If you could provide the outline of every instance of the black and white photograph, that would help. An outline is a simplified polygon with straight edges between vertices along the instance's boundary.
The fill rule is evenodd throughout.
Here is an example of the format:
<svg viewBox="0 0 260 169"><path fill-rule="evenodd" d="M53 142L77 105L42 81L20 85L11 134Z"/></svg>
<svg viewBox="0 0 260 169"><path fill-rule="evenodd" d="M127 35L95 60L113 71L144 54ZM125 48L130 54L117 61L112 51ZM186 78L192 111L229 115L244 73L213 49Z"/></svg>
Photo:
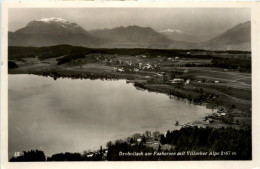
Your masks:
<svg viewBox="0 0 260 169"><path fill-rule="evenodd" d="M68 7L64 8L54 7L27 7L8 8L7 48L7 118L7 154L9 163L40 162L54 162L136 161L253 161L253 134L252 69L252 8L248 7L173 7Z"/></svg>

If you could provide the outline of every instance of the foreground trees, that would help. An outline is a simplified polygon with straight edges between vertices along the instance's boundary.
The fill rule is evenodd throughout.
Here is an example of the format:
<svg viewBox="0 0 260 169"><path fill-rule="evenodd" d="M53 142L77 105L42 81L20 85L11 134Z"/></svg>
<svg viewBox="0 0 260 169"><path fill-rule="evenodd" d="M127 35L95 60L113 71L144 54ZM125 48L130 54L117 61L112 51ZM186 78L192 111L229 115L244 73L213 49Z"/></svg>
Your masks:
<svg viewBox="0 0 260 169"><path fill-rule="evenodd" d="M208 127L204 128L192 127L182 128L180 130L168 131L166 134L158 136L160 141L155 143L159 144L156 149L151 142L148 144L143 138L142 141L135 140L135 135L127 141L120 140L113 142L109 141L107 144L107 149L100 148L100 150L95 152L75 153L63 153L55 154L47 158L47 161L99 161L103 160L116 161L145 161L166 160L170 161L183 160L252 160L252 136L251 129L247 129L221 128L212 128ZM19 161L45 161L46 159L43 151L35 150L26 152L24 151L22 156L17 157L13 157L9 160L12 162Z"/></svg>

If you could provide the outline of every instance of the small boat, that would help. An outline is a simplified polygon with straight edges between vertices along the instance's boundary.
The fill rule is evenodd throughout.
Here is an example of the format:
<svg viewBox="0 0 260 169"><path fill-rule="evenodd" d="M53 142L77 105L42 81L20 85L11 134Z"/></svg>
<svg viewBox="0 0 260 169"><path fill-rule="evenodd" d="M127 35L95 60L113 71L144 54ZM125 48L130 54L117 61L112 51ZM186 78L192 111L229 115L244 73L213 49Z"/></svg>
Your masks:
<svg viewBox="0 0 260 169"><path fill-rule="evenodd" d="M178 120L177 122L176 120L175 125L178 126L179 124Z"/></svg>

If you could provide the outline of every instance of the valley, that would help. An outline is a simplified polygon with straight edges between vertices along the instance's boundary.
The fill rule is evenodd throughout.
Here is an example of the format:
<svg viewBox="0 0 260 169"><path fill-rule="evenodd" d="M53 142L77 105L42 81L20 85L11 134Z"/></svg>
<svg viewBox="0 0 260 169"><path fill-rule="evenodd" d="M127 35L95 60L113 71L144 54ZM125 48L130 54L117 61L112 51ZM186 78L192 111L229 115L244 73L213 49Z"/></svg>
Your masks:
<svg viewBox="0 0 260 169"><path fill-rule="evenodd" d="M204 119L204 124L217 127L226 126L230 126L242 128L251 126L251 108L252 104L251 93L251 53L238 51L217 51L195 50L172 50L150 49L99 49L78 47L67 45L58 45L58 46L35 48L21 47L9 47L9 74L34 74L44 76L50 76L55 79L59 78L104 79L126 79L128 83L132 83L136 88L149 91L163 93L175 98L186 100L194 104L205 105L207 108L216 110L215 114L211 114ZM221 110L223 114L217 113ZM214 120L213 123L208 120Z"/></svg>

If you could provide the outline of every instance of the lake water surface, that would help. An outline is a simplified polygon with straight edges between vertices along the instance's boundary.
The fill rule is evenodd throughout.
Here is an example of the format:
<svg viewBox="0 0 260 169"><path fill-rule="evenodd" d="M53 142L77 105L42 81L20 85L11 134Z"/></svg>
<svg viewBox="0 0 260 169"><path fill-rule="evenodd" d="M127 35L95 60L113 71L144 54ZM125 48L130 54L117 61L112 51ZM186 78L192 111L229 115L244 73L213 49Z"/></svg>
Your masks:
<svg viewBox="0 0 260 169"><path fill-rule="evenodd" d="M56 81L49 77L44 77L33 75L9 75L9 87L8 92L9 110L8 114L9 130L9 156L18 151L37 149L43 150L47 156L57 153L68 152L82 152L89 149L97 149L102 145L104 147L107 141L126 137L138 132L142 133L147 130L165 132L165 131L175 129L175 121L179 121L180 124L201 120L210 110L202 106L194 105L180 100L170 99L168 95L157 93L138 90L131 84L127 84L125 80L108 81L83 79L57 79Z"/></svg>

